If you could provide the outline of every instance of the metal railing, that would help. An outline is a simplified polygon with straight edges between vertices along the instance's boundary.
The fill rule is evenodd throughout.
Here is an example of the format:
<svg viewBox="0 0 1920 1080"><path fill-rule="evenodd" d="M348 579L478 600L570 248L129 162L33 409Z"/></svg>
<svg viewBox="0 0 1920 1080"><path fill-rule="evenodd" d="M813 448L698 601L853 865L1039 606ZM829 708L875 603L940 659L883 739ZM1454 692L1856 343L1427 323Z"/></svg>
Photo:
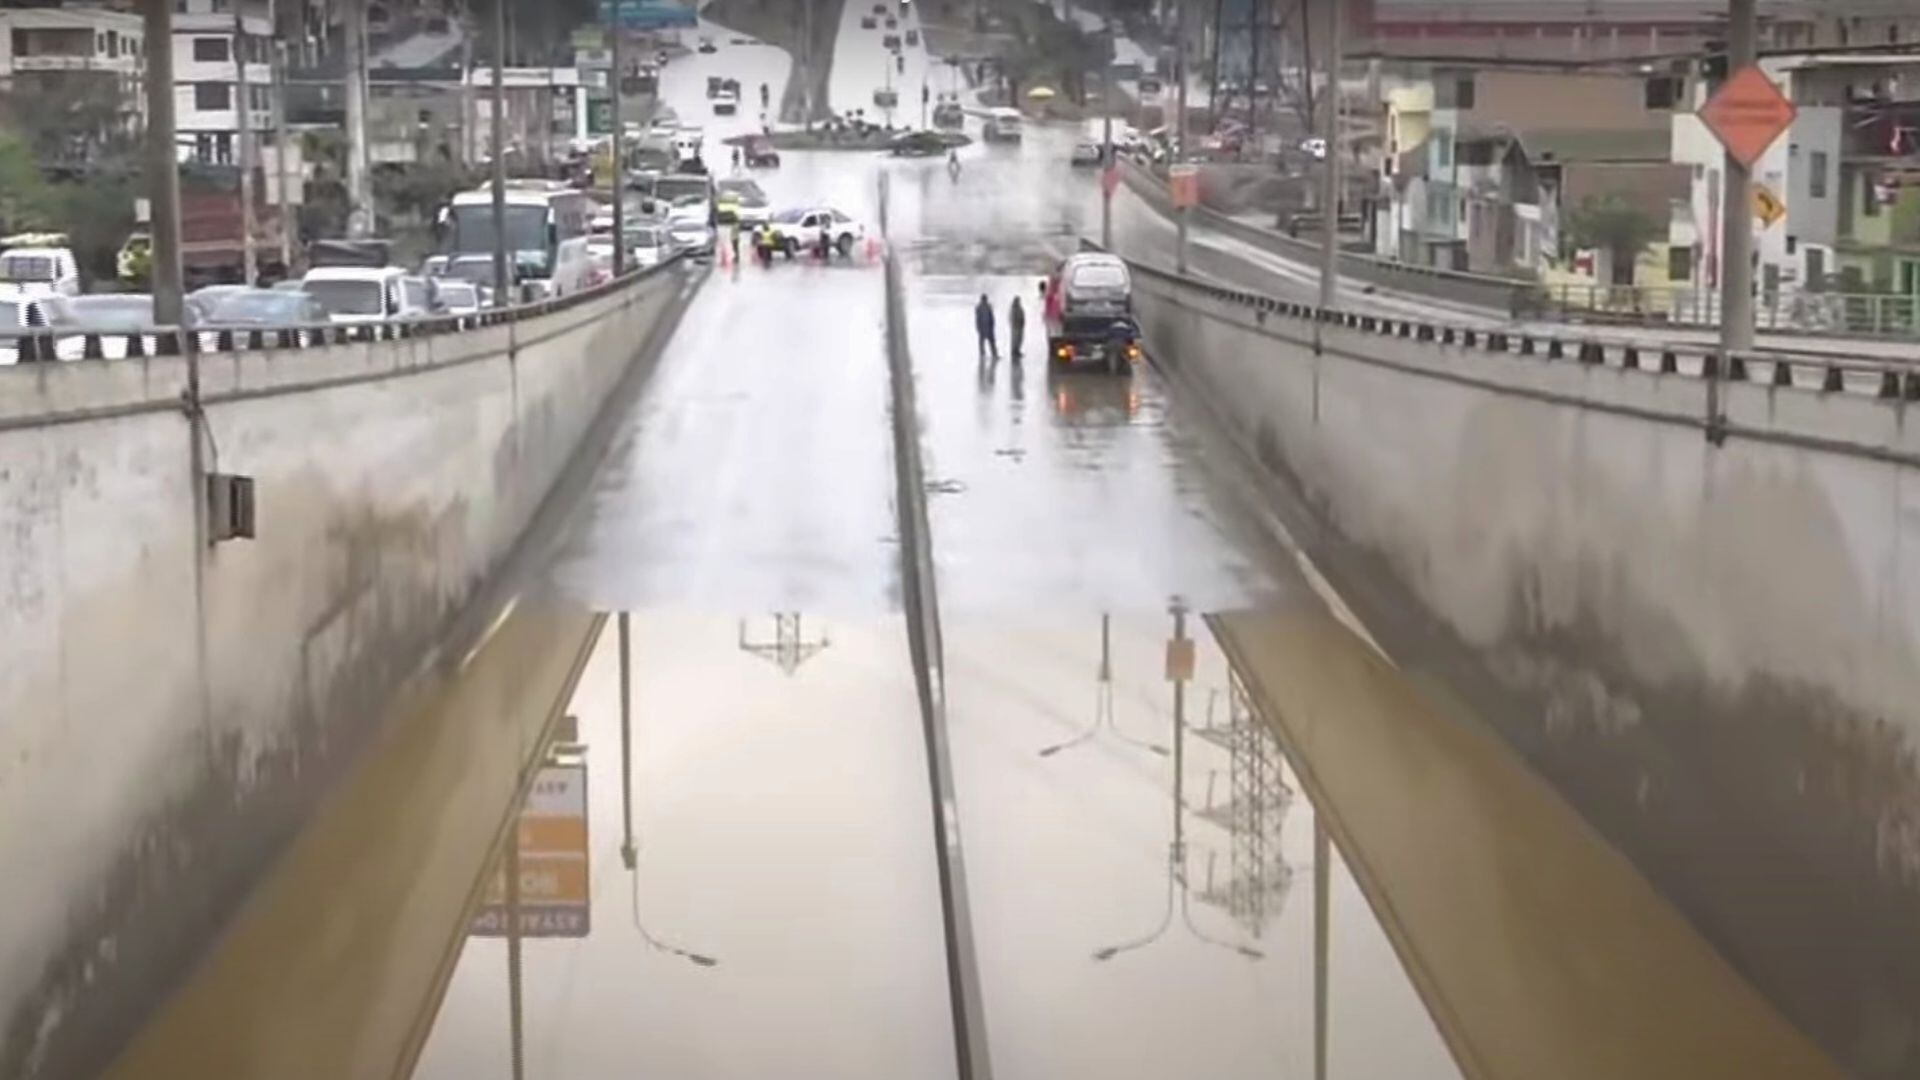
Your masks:
<svg viewBox="0 0 1920 1080"><path fill-rule="evenodd" d="M1327 309L1200 280L1133 259L1126 260L1136 274L1251 311L1255 324L1265 326L1271 317L1335 327L1360 333L1550 362L1571 363L1734 383L1752 383L1819 393L1844 393L1887 400L1920 402L1920 355L1912 359L1852 357L1835 354L1772 349L1721 355L1716 343L1679 341L1652 347L1643 341L1596 334L1566 336L1333 309ZM1083 247L1098 248L1083 239Z"/></svg>
<svg viewBox="0 0 1920 1080"><path fill-rule="evenodd" d="M1719 324L1720 298L1716 289L1566 284L1543 286L1518 302L1514 316L1569 321L1712 327ZM1920 339L1920 296L1884 294L1821 292L1803 290L1760 291L1755 298L1755 328L1768 332L1860 337Z"/></svg>
<svg viewBox="0 0 1920 1080"><path fill-rule="evenodd" d="M51 362L134 359L181 356L190 348L199 354L294 350L315 347L427 338L516 323L588 303L682 262L686 253L677 253L653 266L631 270L624 277L612 278L576 293L472 313L434 315L358 323L307 323L270 326L156 326L120 331L90 331L55 327L0 331L0 368Z"/></svg>
<svg viewBox="0 0 1920 1080"><path fill-rule="evenodd" d="M1636 325L1671 325L1704 328L1718 326L1720 300L1716 289L1587 285L1546 285L1526 280L1427 267L1354 252L1341 253L1341 275L1384 288L1487 309L1517 319L1574 322L1613 322ZM1764 332L1856 337L1920 339L1920 296L1762 289L1755 297L1756 328ZM1321 246L1199 206L1194 215L1209 228L1295 261L1317 266ZM1171 213L1170 197L1162 176L1130 160L1122 173L1134 190L1163 213Z"/></svg>

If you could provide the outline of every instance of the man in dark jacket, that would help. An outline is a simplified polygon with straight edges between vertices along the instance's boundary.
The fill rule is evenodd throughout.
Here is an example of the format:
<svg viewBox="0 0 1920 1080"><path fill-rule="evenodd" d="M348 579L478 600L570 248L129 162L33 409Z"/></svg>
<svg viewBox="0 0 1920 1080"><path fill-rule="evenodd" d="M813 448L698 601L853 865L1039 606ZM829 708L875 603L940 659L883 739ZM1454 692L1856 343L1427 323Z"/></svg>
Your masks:
<svg viewBox="0 0 1920 1080"><path fill-rule="evenodd" d="M995 316L987 295L982 293L975 309L975 319L980 359L985 359L990 353L993 359L997 361L999 357L995 335Z"/></svg>
<svg viewBox="0 0 1920 1080"><path fill-rule="evenodd" d="M1008 314L1009 324L1010 356L1017 362L1021 354L1024 332L1025 314L1020 297L1016 295L1012 300Z"/></svg>

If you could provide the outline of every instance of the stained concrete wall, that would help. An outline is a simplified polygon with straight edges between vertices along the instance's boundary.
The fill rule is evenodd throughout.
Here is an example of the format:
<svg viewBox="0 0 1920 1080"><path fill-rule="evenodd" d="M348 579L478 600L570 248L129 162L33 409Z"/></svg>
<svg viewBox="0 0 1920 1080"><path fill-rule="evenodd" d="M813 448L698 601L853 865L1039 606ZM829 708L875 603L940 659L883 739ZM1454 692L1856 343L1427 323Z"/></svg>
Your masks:
<svg viewBox="0 0 1920 1080"><path fill-rule="evenodd" d="M380 710L410 675L436 660L436 644L516 543L609 396L672 323L696 279L675 264L555 312L448 335L202 357L207 466L256 478L258 538L205 547L197 537L184 358L0 367L0 641L0 861L8 878L6 914L0 918L0 1075L89 1075L206 943L348 758L366 745Z"/></svg>
<svg viewBox="0 0 1920 1080"><path fill-rule="evenodd" d="M1920 892L1920 436L1914 402L1875 396L1861 373L1839 373L1851 393L1724 382L1727 438L1707 438L1708 386L1694 357L1669 374L1535 353L1419 338L1418 327L1324 325L1282 306L1144 270L1136 278L1142 321L1155 360L1198 396L1269 472L1270 492L1304 544L1398 663L1475 722L1491 722L1751 979L1853 1073L1880 1078L1920 1073L1920 939L1911 930Z"/></svg>

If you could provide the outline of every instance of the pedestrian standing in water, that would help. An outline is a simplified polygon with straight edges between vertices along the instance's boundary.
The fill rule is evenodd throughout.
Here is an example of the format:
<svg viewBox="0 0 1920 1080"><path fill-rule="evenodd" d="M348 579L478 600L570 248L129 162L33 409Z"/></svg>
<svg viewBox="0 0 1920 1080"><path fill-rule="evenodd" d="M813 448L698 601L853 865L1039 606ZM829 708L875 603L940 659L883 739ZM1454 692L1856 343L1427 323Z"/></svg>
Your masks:
<svg viewBox="0 0 1920 1080"><path fill-rule="evenodd" d="M1009 326L1010 356L1017 362L1021 355L1024 334L1025 314L1020 297L1016 295L1012 300L1008 314Z"/></svg>
<svg viewBox="0 0 1920 1080"><path fill-rule="evenodd" d="M999 357L995 335L995 318L993 309L987 295L982 293L975 309L975 320L978 339L979 358L983 360L991 353L992 358L997 361Z"/></svg>

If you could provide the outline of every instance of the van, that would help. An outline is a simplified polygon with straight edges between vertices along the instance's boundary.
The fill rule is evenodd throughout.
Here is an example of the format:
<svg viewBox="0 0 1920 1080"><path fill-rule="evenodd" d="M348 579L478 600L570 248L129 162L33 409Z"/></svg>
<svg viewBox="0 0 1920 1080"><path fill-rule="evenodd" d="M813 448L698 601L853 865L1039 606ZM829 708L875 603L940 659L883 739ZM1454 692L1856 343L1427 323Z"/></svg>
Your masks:
<svg viewBox="0 0 1920 1080"><path fill-rule="evenodd" d="M70 249L63 247L13 246L0 253L0 295L28 299L56 296L75 296L81 294L81 284L76 261Z"/></svg>
<svg viewBox="0 0 1920 1080"><path fill-rule="evenodd" d="M1020 142L1022 137L1022 117L1018 110L1008 107L997 107L989 110L983 129L983 140L991 142Z"/></svg>
<svg viewBox="0 0 1920 1080"><path fill-rule="evenodd" d="M431 313L431 299L423 279L416 279L418 286L409 288L406 271L396 267L327 266L310 270L302 280L302 288L317 298L327 309L330 321L340 324L365 324L397 319L425 317Z"/></svg>

